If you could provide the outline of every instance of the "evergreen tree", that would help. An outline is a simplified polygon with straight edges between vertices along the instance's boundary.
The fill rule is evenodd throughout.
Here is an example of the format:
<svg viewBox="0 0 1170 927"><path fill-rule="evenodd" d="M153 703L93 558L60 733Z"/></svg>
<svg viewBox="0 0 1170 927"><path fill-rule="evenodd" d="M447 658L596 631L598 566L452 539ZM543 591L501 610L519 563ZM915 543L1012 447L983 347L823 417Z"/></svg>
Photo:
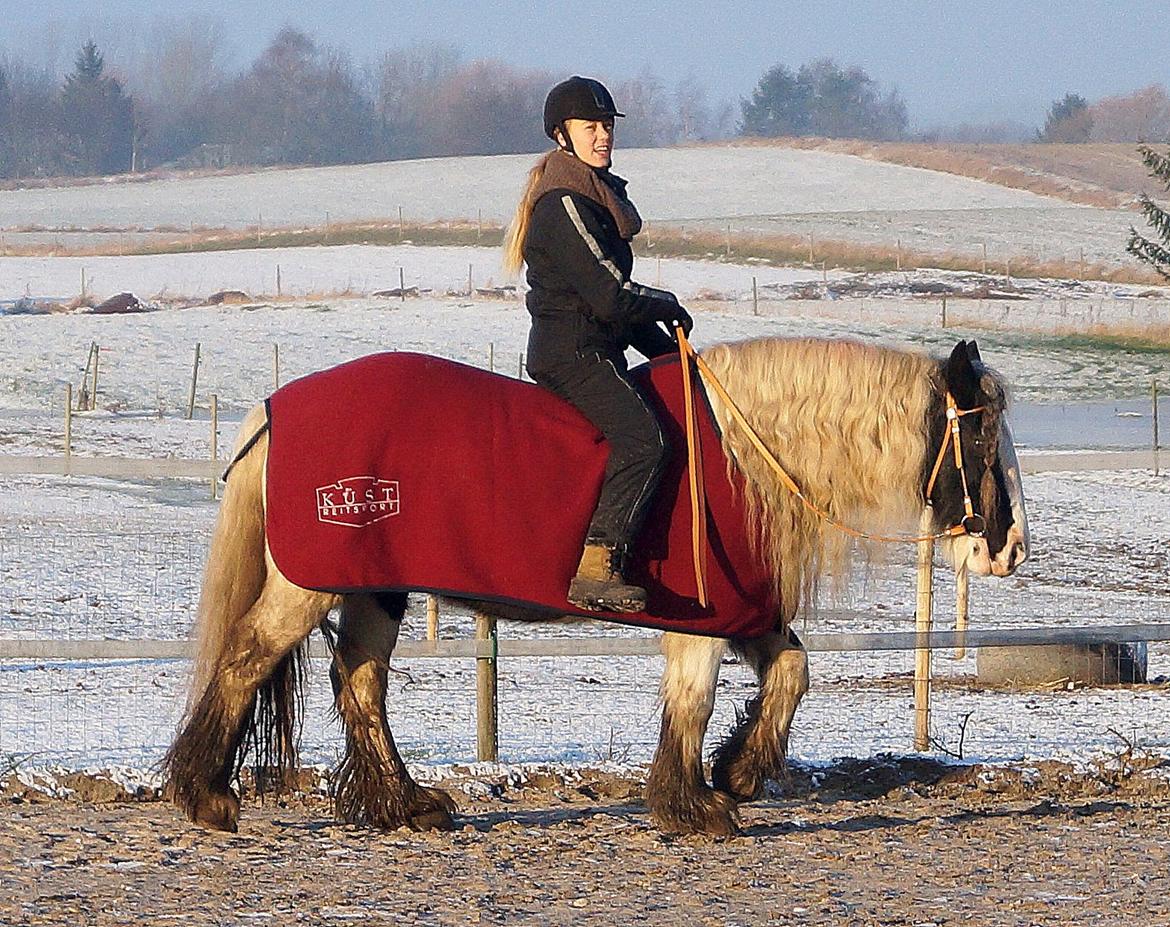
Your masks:
<svg viewBox="0 0 1170 927"><path fill-rule="evenodd" d="M778 64L765 73L754 90L750 101L745 101L741 104L743 117L742 134L769 137L810 135L809 129L812 89L783 64Z"/></svg>
<svg viewBox="0 0 1170 927"><path fill-rule="evenodd" d="M1061 99L1053 103L1046 118L1044 129L1038 135L1037 140L1042 142L1061 143L1083 143L1089 141L1093 126L1093 116L1085 97L1072 93L1068 93Z"/></svg>
<svg viewBox="0 0 1170 927"><path fill-rule="evenodd" d="M1170 280L1170 211L1160 207L1144 192L1139 198L1142 213L1153 230L1158 240L1147 239L1131 227L1126 250L1141 261L1151 265L1163 277ZM1146 146L1140 146L1139 151L1152 177L1156 179L1170 192L1170 150L1165 154L1161 154Z"/></svg>
<svg viewBox="0 0 1170 927"><path fill-rule="evenodd" d="M830 59L820 59L801 66L795 74L781 63L764 73L750 100L742 102L742 134L773 137L813 135L840 138L896 139L904 136L908 122L905 106L896 90L882 96L876 82L860 67L843 68Z"/></svg>
<svg viewBox="0 0 1170 927"><path fill-rule="evenodd" d="M60 98L60 120L71 172L79 174L109 174L128 171L131 167L134 132L133 104L117 79L104 73L104 58L91 40L79 51L73 72L67 76Z"/></svg>

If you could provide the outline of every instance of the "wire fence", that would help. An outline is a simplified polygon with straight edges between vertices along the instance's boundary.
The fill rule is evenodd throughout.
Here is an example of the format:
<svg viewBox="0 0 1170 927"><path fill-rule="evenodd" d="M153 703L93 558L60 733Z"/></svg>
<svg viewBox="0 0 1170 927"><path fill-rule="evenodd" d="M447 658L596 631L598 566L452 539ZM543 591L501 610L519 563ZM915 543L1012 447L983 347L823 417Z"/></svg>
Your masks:
<svg viewBox="0 0 1170 927"><path fill-rule="evenodd" d="M185 701L190 633L215 506L200 483L99 484L33 477L29 515L0 519L0 756L34 764L151 766L163 755ZM1024 690L979 685L978 647L1077 642L1083 660L1122 662L1117 648L1094 655L1089 642L1162 641L1170 634L1145 599L1093 613L1090 602L1069 609L1064 625L1047 617L1054 605L1026 616L1003 607L1012 598L995 587L974 590L974 628L960 636L948 630L954 580L939 578L938 630L927 639L912 632L912 607L886 613L866 601L897 601L894 589L913 586L908 565L894 561L865 583L853 608L822 609L802 631L818 685L801 707L794 748L812 757L908 750L913 738L912 647L935 647L933 742L953 747L959 723L972 712L982 723L963 735L986 756L1009 755L1024 743L1058 752L1092 733L1103 748L1111 742L1110 730L1133 731L1145 746L1170 748L1170 695L1159 681L1109 693L1057 684ZM476 665L496 657L500 758L509 761L648 760L656 741L656 682L662 666L654 635L615 625L583 630L579 625L509 626L498 643L472 641L472 613L444 607L438 642L425 640L425 600L413 596L391 683L391 712L398 740L408 758L420 762L466 762L476 757ZM331 691L319 659L308 691L304 751L307 761L334 762L342 742L331 720ZM711 730L725 730L756 687L748 668L729 662L723 671ZM1155 643L1149 652L1149 675L1155 679L1170 667L1170 649Z"/></svg>

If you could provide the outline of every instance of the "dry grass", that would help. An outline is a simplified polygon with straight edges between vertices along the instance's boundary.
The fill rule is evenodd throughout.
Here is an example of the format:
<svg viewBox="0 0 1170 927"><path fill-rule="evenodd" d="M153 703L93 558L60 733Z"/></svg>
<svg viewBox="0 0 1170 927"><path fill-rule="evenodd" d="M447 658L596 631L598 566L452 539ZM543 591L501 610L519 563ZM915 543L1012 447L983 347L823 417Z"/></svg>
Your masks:
<svg viewBox="0 0 1170 927"><path fill-rule="evenodd" d="M982 255L971 254L922 252L885 245L872 245L830 240L816 240L811 256L808 237L787 235L727 234L715 231L685 231L681 229L655 227L652 238L644 236L635 243L639 256L677 257L724 260L785 266L797 265L856 271L886 271L922 268L977 272L1006 277L1037 279L1084 279L1143 285L1164 285L1165 281L1152 270L1079 261L1043 261L1027 255L1014 255L1002 261L984 261Z"/></svg>
<svg viewBox="0 0 1170 927"><path fill-rule="evenodd" d="M1133 208L1138 193L1157 191L1137 153L1137 145L1125 143L1063 144L981 144L886 142L814 138L746 139L735 144L758 146L772 146L846 154L883 162L938 171L1061 199L1075 203L1106 208Z"/></svg>

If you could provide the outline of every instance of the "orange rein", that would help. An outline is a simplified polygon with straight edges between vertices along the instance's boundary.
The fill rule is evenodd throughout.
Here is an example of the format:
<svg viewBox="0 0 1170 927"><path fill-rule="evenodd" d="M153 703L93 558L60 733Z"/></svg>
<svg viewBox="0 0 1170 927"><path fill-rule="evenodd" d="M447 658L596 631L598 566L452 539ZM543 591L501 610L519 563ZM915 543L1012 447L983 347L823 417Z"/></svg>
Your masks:
<svg viewBox="0 0 1170 927"><path fill-rule="evenodd" d="M935 461L926 489L927 504L949 447L953 446L954 461L963 487L964 516L959 523L937 533L917 536L876 534L858 530L839 522L805 496L798 485L767 447L705 361L692 347L681 327L676 327L683 381L688 451L688 467L692 513L692 549L699 603L706 608L705 562L707 545L706 522L706 504L690 365L692 361L705 383L726 406L731 416L782 483L804 506L830 525L852 537L888 543L915 543L965 535L982 537L985 524L984 518L973 510L962 455L959 418L985 410L985 406L959 410L949 390L945 395L949 425Z"/></svg>

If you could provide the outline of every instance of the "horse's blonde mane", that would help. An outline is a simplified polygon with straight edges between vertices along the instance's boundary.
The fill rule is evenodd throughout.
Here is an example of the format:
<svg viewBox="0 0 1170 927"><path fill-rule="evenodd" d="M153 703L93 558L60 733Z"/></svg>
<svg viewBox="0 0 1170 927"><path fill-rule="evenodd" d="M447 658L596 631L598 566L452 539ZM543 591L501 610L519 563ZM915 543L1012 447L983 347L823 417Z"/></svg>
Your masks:
<svg viewBox="0 0 1170 927"><path fill-rule="evenodd" d="M869 531L891 530L911 525L922 507L922 471L927 439L927 416L939 362L921 354L842 340L768 338L714 346L702 355L761 438L810 500L840 522ZM729 463L743 475L750 530L777 581L784 621L791 621L800 602L810 603L818 576L825 572L841 580L855 544L808 510L782 484L725 409L712 398Z"/></svg>

